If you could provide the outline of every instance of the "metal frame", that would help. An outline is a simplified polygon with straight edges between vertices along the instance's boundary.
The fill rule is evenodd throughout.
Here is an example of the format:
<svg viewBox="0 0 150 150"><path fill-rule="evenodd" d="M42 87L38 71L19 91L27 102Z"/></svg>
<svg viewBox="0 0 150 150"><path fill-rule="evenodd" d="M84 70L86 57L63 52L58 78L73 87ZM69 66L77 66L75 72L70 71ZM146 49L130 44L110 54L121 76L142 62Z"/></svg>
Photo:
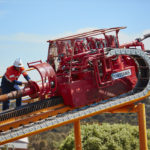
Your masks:
<svg viewBox="0 0 150 150"><path fill-rule="evenodd" d="M64 120L61 122L55 123L49 126L41 128L42 129L37 129L36 131L32 131L29 133L24 133L23 135L15 137L16 138L11 138L7 140L0 142L0 146L1 145L18 140L18 139L26 137L33 135L49 130L71 123L74 123L75 135L76 138L75 139L77 144L76 146L76 150L81 150L81 145L80 141L81 137L80 130L79 132L80 128L79 121L86 118L91 117L95 115L108 112L115 113L119 113L138 112L139 121L140 137L140 146L141 150L147 150L147 143L146 128L146 124L145 113L144 104L133 105L134 103L146 98L147 97L150 95L150 92L148 92L148 94L142 97L134 99L134 100L127 102L116 105L108 108L104 108L104 109L98 111L92 112L89 114L81 115L79 118L79 116L76 118L71 118L71 116L69 120ZM77 138L78 136L79 138L79 139ZM144 144L144 148L143 146ZM77 146L78 145L80 146Z"/></svg>
<svg viewBox="0 0 150 150"><path fill-rule="evenodd" d="M115 110L110 113L137 113L138 115L138 120L139 124L138 122L139 128L139 138L140 146L140 150L148 150L147 138L146 125L146 117L145 108L145 104L140 103L136 105L131 105L121 108ZM82 150L81 133L80 124L80 120L78 120L74 122L74 132L75 142L75 146L76 150Z"/></svg>

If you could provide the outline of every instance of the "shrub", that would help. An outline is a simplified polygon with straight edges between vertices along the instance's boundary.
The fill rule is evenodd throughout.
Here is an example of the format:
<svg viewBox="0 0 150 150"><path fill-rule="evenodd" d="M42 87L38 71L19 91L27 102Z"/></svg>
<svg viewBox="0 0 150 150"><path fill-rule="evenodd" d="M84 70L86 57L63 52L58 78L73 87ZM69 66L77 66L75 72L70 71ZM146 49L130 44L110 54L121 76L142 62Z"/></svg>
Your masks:
<svg viewBox="0 0 150 150"><path fill-rule="evenodd" d="M138 150L139 148L139 140L138 127L136 126L132 126L128 124L117 124L111 125L107 123L105 123L101 125L97 124L86 124L81 126L82 142L82 149L85 150ZM68 137L64 140L60 146L59 150L73 150L75 149L74 142L74 131L72 130ZM148 133L148 137L150 140L150 136ZM150 145L149 143L149 147L150 149Z"/></svg>

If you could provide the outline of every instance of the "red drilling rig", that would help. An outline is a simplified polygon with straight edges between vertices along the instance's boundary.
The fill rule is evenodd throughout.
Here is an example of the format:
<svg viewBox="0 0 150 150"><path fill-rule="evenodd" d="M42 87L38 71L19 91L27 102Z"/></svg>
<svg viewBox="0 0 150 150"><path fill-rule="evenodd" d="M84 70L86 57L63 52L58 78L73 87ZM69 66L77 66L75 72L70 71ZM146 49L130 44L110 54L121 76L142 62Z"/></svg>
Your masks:
<svg viewBox="0 0 150 150"><path fill-rule="evenodd" d="M37 69L41 77L41 83L33 82L27 87L19 91L16 91L0 96L0 101L5 101L5 100L27 95L33 98L38 97L43 100L49 97L62 97L64 104L73 107L80 107L94 103L98 101L105 100L112 98L117 98L119 95L126 94L132 91L132 95L133 94L145 89L148 84L149 80L149 69L145 60L137 53L140 51L136 51L136 46L141 47L141 51L146 55L147 55L149 51L145 51L142 41L150 36L150 34L145 35L143 39L138 38L133 42L127 44L121 45L119 43L118 34L120 30L126 27L116 27L114 28L104 29L100 29L78 34L66 37L48 41L49 45L48 53L47 62L38 61L36 62L28 63L28 66Z"/></svg>

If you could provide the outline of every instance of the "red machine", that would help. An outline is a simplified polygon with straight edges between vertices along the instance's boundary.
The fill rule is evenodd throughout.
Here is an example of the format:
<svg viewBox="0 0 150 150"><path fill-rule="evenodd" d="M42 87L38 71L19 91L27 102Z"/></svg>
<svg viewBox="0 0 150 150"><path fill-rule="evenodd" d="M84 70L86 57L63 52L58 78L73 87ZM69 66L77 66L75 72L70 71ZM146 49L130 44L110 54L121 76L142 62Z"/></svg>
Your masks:
<svg viewBox="0 0 150 150"><path fill-rule="evenodd" d="M121 94L126 93L131 90L135 87L137 81L136 72L136 65L134 61L128 56L106 56L110 49L115 48L119 48L118 33L121 28L109 28L111 29L96 30L89 32L85 33L49 41L49 46L47 62L51 64L55 68L57 79L57 89L56 94L62 96L64 101L65 105L69 105L73 107L78 107L90 104L97 101L112 98L110 97L115 97ZM109 32L115 32L115 36L113 35L105 35ZM103 34L103 38L98 38L96 35Z"/></svg>
<svg viewBox="0 0 150 150"><path fill-rule="evenodd" d="M18 96L30 95L32 97L40 97L41 99L45 99L45 94L48 97L59 96L63 97L64 104L73 107L79 107L83 106L102 100L108 99L126 93L130 91L136 86L137 82L137 77L138 67L134 59L126 54L124 55L117 55L111 56L107 54L113 49L128 48L132 47L141 46L141 48L144 52L144 46L142 42L144 39L150 37L150 35L147 35L142 39L136 39L135 42L119 46L118 32L126 27L117 27L108 29L95 30L75 35L48 41L49 45L47 63L42 63L41 61L30 63L29 62L28 66L37 69L40 74L42 81L39 86L36 82L32 82L29 87L24 89L18 95L18 92L11 94L11 93L6 96L0 96L0 101L8 100L6 99L10 98L14 98ZM114 34L110 35L110 32Z"/></svg>

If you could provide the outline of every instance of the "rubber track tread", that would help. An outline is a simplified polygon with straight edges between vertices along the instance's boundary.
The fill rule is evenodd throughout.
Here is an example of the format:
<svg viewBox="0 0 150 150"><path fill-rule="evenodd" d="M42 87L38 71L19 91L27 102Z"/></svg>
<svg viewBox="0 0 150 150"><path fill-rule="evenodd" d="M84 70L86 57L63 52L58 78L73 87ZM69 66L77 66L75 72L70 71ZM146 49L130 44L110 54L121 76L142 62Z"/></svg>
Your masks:
<svg viewBox="0 0 150 150"><path fill-rule="evenodd" d="M60 104L64 103L63 102L63 99L60 97L55 97L48 99L39 101L29 104L25 105L15 109L0 113L0 121L2 121L12 118L17 117L28 114L41 109L54 106Z"/></svg>

